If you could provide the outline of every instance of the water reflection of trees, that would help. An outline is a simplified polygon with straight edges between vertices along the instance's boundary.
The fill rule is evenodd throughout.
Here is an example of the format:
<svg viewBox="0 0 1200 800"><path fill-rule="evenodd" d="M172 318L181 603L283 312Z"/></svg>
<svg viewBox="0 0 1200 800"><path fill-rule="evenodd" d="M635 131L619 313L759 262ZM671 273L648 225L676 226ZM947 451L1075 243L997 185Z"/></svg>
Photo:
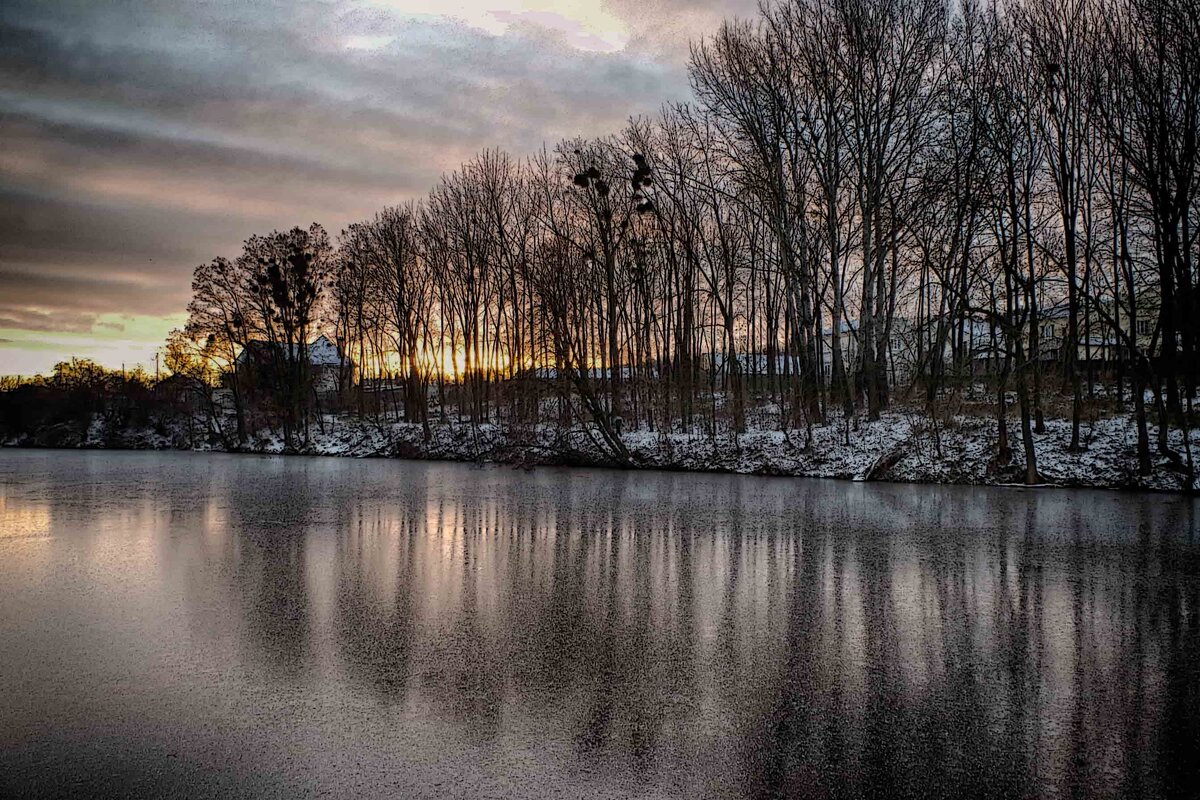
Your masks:
<svg viewBox="0 0 1200 800"><path fill-rule="evenodd" d="M352 690L447 721L466 740L488 744L516 735L543 738L595 770L622 772L670 791L778 796L977 796L1181 793L1198 778L1198 551L1176 533L1195 525L1188 506L1098 495L1015 493L686 476L539 472L533 475L443 467L456 481L387 492L366 487L310 506L296 501L232 519L243 541L237 568L248 638L276 678L292 679L321 655L311 627L322 612L305 579L313 533L313 520L326 515L335 542L330 644Z"/></svg>
<svg viewBox="0 0 1200 800"><path fill-rule="evenodd" d="M1039 514L1037 498L1003 506L989 536L963 535L950 542L918 537L915 552L905 552L908 537L897 537L895 522L871 523L872 515L854 516L867 524L848 534L856 555L852 564L836 556L821 563L798 556L781 668L759 684L763 698L746 734L745 782L756 796L1011 796L1023 794L1170 794L1188 784L1171 776L1184 766L1194 779L1196 661L1175 691L1166 691L1174 706L1191 706L1191 729L1179 724L1189 717L1145 702L1157 681L1170 680L1170 662L1188 650L1146 612L1157 594L1159 613L1177 617L1189 604L1174 588L1182 580L1195 589L1196 571L1169 535L1152 544L1145 534L1127 546L1089 537L1090 514L1052 521ZM826 701L843 696L846 688L825 683L827 655L844 651L844 624L823 627L824 616L837 608L819 596L823 569L840 577L855 568L863 624L861 669L866 683L858 698L832 709ZM1181 756L1156 765L1158 750L1145 748L1143 728L1159 727ZM1075 547L1046 552L1047 523L1076 532ZM895 599L902 594L933 612L915 618L898 616ZM802 533L806 551L821 548L820 524ZM1166 656L1164 675L1148 676L1146 660ZM920 565L915 579L896 585L906 561ZM1061 601L1047 609L1047 583ZM915 654L938 654L916 669ZM837 657L831 666L838 673L848 665Z"/></svg>
<svg viewBox="0 0 1200 800"><path fill-rule="evenodd" d="M413 594L417 537L422 535L412 518L395 521L377 513L367 517L356 515L352 509L344 509L339 515L339 535L337 539L337 578L335 628L343 661L351 679L374 690L385 704L399 704L403 702L408 685L415 624L416 603ZM395 579L381 586L376 583L380 578L373 566L380 547L394 549Z"/></svg>
<svg viewBox="0 0 1200 800"><path fill-rule="evenodd" d="M273 677L295 681L310 667L310 601L306 583L307 551L314 506L312 489L297 489L296 477L306 478L276 462L270 464L253 484L235 483L230 486L230 521L241 542L237 557L235 582L242 599L244 643Z"/></svg>

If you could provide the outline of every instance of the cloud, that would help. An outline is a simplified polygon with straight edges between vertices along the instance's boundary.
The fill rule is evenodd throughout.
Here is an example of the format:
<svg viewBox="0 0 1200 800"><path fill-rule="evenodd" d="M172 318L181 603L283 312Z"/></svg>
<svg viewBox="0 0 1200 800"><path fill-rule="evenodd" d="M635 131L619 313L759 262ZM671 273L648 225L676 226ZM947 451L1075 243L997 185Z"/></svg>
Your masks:
<svg viewBox="0 0 1200 800"><path fill-rule="evenodd" d="M628 39L628 26L625 20L613 14L606 4L592 0L450 0L364 0L367 7L385 10L399 16L414 18L445 16L494 35L502 35L517 27L531 24L554 33L575 48L605 52L623 49Z"/></svg>
<svg viewBox="0 0 1200 800"><path fill-rule="evenodd" d="M13 329L29 332L89 332L94 328L96 314L56 310L50 311L24 307L0 306L0 328Z"/></svg>
<svg viewBox="0 0 1200 800"><path fill-rule="evenodd" d="M664 102L686 98L686 41L719 21L722 6L713 2L506 0L484 2L311 0L290 4L172 0L126 2L8 0L0 9L0 327L85 332L99 314L164 315L180 312L187 301L191 269L217 255L233 255L250 234L320 221L332 232L388 204L424 194L440 175L484 148L501 147L520 157L562 137L613 133L630 115L656 112Z"/></svg>

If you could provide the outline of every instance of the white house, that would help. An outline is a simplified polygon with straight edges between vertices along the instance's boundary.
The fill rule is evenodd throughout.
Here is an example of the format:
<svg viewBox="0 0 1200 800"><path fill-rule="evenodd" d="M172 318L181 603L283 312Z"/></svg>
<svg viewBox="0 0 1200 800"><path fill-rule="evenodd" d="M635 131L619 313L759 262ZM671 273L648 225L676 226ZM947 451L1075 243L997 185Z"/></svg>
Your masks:
<svg viewBox="0 0 1200 800"><path fill-rule="evenodd" d="M307 355L314 389L319 393L329 393L338 391L339 387L351 383L355 366L349 358L344 359L336 344L329 339L324 333L307 345ZM236 359L235 368L240 372L248 371L252 366L260 368L268 364L272 349L268 342L261 340L254 340L247 343ZM251 375L249 379L254 380L258 375Z"/></svg>

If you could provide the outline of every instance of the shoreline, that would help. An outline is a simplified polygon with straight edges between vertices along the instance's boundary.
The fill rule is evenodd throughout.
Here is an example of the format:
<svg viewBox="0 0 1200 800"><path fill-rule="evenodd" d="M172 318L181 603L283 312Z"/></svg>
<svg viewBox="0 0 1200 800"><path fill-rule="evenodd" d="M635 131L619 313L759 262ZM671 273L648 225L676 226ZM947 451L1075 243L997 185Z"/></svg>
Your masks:
<svg viewBox="0 0 1200 800"><path fill-rule="evenodd" d="M891 411L875 422L860 421L846 445L846 429L840 422L812 428L812 446L804 447L805 431L750 431L739 435L636 431L622 436L633 463L616 462L590 443L583 429L563 433L541 425L508 429L494 424L432 423L428 439L419 424L375 421L331 415L310 428L308 446L288 451L278 436L260 434L242 448L225 448L220 443L188 441L183 431L155 432L150 429L106 431L97 419L84 431L57 431L65 436L28 435L0 443L4 447L40 449L212 452L254 455L288 455L442 461L528 468L542 466L748 475L789 478L829 478L854 482L952 485L1026 489L1076 488L1197 494L1183 485L1183 476L1158 457L1150 476L1137 477L1129 421L1120 417L1098 420L1090 428L1090 447L1075 454L1065 451L1070 422L1052 418L1036 444L1043 482L1031 485L1023 483L1024 460L1018 448L1008 465L996 465L994 420L971 416L952 419L933 432L911 415Z"/></svg>

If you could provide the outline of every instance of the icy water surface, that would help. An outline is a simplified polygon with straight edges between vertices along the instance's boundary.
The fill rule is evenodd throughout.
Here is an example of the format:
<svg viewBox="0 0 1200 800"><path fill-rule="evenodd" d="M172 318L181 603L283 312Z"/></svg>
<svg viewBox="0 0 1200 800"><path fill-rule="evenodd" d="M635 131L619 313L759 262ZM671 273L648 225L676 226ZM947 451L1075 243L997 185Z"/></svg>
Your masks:
<svg viewBox="0 0 1200 800"><path fill-rule="evenodd" d="M833 797L1194 796L1200 779L1200 560L1197 501L1173 496L1073 491L988 490L686 474L480 468L454 464L185 454L0 451L0 795L182 797Z"/></svg>

